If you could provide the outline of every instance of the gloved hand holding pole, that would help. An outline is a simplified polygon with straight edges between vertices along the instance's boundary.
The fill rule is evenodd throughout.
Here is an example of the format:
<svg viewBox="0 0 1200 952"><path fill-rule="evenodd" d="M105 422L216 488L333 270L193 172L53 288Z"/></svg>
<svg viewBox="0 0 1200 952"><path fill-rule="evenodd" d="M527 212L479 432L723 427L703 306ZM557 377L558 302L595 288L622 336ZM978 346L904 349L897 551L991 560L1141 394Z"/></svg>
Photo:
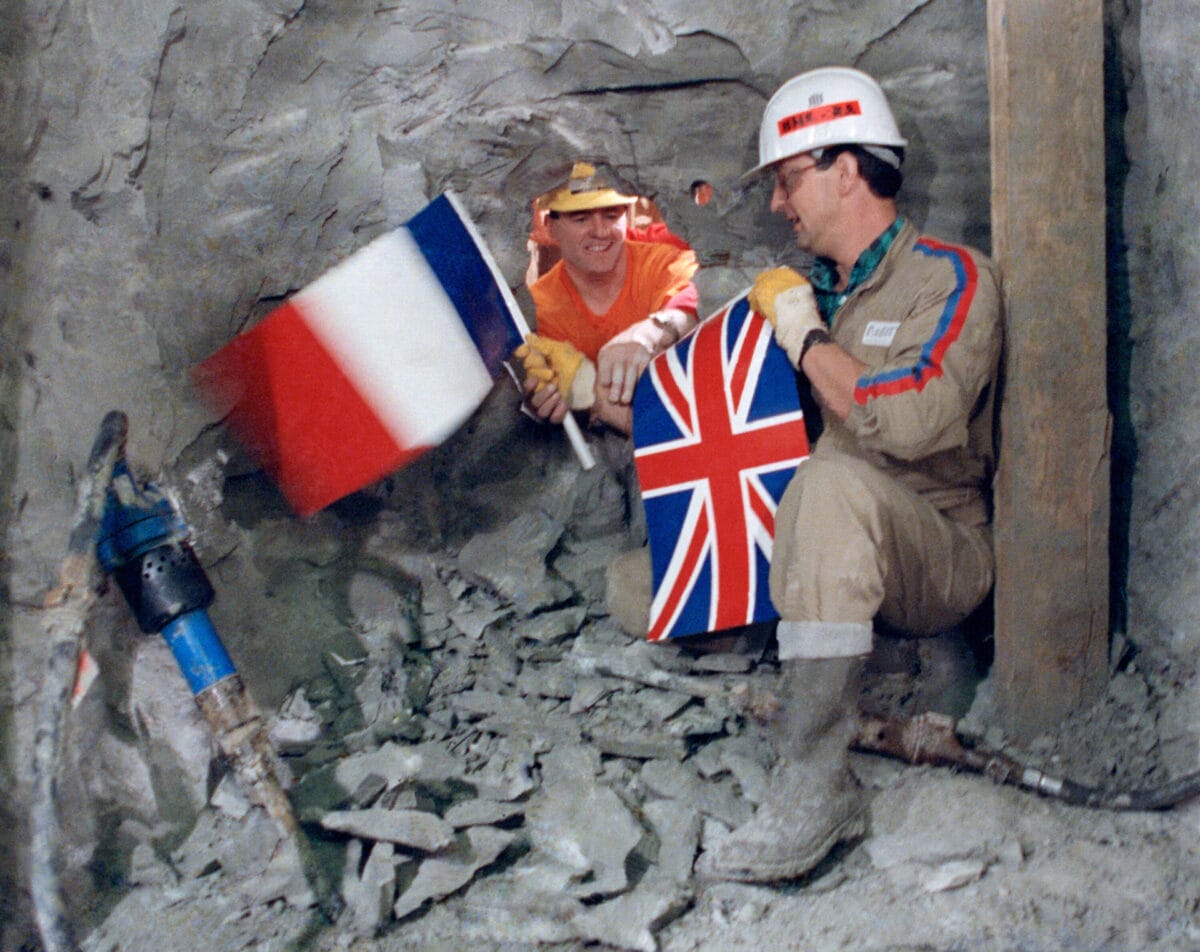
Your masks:
<svg viewBox="0 0 1200 952"><path fill-rule="evenodd" d="M523 344L515 351L515 355L522 360L527 381L533 380L532 389L535 394L552 385L560 392L571 410L587 410L593 405L595 397L596 366L570 343L555 340L531 333Z"/></svg>

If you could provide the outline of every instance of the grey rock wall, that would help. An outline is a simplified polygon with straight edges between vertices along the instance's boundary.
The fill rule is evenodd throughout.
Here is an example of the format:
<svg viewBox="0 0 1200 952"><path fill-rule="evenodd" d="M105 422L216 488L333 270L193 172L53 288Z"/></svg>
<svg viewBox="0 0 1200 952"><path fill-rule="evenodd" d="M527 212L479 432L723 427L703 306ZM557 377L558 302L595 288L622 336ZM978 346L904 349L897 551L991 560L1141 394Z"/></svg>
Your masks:
<svg viewBox="0 0 1200 952"><path fill-rule="evenodd" d="M1129 6L1118 45L1127 89L1124 135L1129 173L1123 184L1121 217L1125 255L1110 261L1110 271L1120 277L1122 322L1110 342L1116 365L1127 377L1127 415L1116 419L1128 429L1117 460L1124 477L1114 488L1128 500L1127 599L1130 638L1147 652L1141 660L1143 670L1167 670L1158 714L1162 748L1180 771L1194 769L1200 722L1200 685L1195 658L1200 641L1200 559L1197 555L1200 532L1200 437L1195 426L1200 406L1191 371L1200 356L1200 338L1196 318L1200 305L1196 177L1200 170L1193 103L1200 86L1195 52L1200 43L1200 29L1190 4L1168 0L1155 0Z"/></svg>
<svg viewBox="0 0 1200 952"><path fill-rule="evenodd" d="M1131 74L1125 131L1130 165L1123 212L1128 254L1130 302L1130 412L1137 458L1132 487L1129 595L1131 620L1146 639L1187 657L1200 642L1200 558L1197 537L1200 526L1200 399L1192 370L1200 359L1200 242L1200 194L1196 191L1200 168L1194 104L1200 88L1196 51L1200 44L1200 26L1189 3L1155 0L1143 3L1127 25L1123 49Z"/></svg>

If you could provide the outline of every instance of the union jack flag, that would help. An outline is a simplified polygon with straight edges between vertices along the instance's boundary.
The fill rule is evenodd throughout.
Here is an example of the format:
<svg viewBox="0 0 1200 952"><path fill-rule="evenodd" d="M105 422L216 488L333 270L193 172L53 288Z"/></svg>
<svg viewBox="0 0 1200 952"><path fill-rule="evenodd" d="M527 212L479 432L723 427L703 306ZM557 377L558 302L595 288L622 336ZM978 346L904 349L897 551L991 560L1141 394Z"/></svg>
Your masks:
<svg viewBox="0 0 1200 952"><path fill-rule="evenodd" d="M721 630L776 618L767 583L777 506L798 464L809 455L809 445L794 372L783 350L774 342L771 327L763 317L750 309L744 294L707 319L685 339L653 360L639 381L634 398L634 455L648 526L653 591L648 638L653 640Z"/></svg>

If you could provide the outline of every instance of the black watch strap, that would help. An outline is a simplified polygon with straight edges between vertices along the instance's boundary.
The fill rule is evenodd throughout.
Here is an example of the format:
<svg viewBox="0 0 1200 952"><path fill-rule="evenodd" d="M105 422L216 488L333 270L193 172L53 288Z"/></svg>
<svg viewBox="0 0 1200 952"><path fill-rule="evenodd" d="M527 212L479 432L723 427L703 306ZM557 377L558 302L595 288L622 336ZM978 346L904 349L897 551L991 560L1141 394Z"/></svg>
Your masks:
<svg viewBox="0 0 1200 952"><path fill-rule="evenodd" d="M802 363L804 358L810 348L815 345L832 343L832 338L828 331L822 328L814 328L806 335L802 345L797 363L798 368Z"/></svg>

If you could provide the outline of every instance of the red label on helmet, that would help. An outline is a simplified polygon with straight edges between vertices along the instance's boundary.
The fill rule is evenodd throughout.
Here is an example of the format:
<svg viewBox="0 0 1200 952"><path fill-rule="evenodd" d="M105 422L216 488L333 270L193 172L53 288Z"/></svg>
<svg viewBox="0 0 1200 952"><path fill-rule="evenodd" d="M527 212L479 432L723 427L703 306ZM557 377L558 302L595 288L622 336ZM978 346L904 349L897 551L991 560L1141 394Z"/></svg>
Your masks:
<svg viewBox="0 0 1200 952"><path fill-rule="evenodd" d="M861 106L857 99L817 107L787 116L779 120L777 126L781 136L812 126L821 124L845 117L862 115Z"/></svg>

